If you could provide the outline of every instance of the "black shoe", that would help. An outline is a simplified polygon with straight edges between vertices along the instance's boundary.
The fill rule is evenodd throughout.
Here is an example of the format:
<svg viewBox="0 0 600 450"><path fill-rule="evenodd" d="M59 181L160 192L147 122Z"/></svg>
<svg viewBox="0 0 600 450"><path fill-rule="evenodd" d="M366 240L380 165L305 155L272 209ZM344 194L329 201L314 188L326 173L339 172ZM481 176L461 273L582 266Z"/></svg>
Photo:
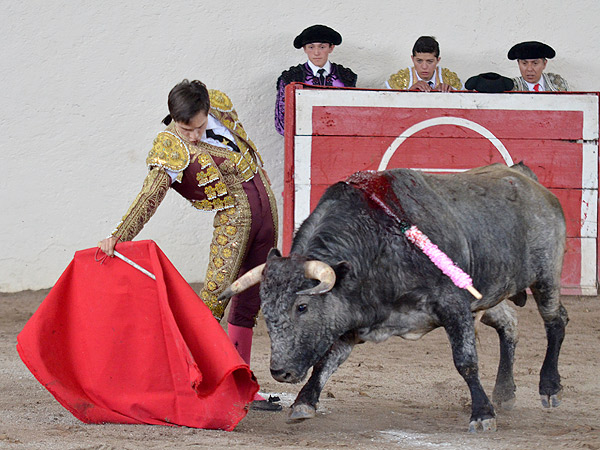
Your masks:
<svg viewBox="0 0 600 450"><path fill-rule="evenodd" d="M255 410L276 412L282 410L282 406L278 402L280 401L279 397L269 396L269 400L255 400L251 402L250 409Z"/></svg>

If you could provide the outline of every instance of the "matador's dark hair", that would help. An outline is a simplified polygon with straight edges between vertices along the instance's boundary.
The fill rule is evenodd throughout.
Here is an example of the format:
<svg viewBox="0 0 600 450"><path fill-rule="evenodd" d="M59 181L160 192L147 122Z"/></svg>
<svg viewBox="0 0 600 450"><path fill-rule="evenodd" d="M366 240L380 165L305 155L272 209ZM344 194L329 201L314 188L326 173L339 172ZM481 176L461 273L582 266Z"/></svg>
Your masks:
<svg viewBox="0 0 600 450"><path fill-rule="evenodd" d="M416 53L432 53L438 59L440 54L439 44L433 36L422 36L417 39L414 45L412 51L412 56L416 56Z"/></svg>
<svg viewBox="0 0 600 450"><path fill-rule="evenodd" d="M205 84L197 80L190 81L185 79L172 88L168 96L168 104L169 114L163 119L163 123L167 125L172 121L188 124L199 112L203 112L207 114L210 108L210 100L208 90Z"/></svg>

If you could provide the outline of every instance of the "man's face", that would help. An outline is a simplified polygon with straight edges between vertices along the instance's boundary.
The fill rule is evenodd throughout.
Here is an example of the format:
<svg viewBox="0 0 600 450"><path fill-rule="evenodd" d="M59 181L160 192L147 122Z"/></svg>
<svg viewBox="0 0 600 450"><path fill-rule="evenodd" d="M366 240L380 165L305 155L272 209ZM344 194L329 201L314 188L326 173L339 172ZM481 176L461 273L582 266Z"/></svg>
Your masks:
<svg viewBox="0 0 600 450"><path fill-rule="evenodd" d="M335 46L331 44L327 43L311 43L304 45L303 49L307 55L309 60L315 65L319 67L323 67L327 63L329 55L333 50Z"/></svg>
<svg viewBox="0 0 600 450"><path fill-rule="evenodd" d="M547 59L543 58L536 59L519 59L518 61L520 72L522 76L527 82L532 83L538 83L541 77L542 73L545 69L547 63Z"/></svg>
<svg viewBox="0 0 600 450"><path fill-rule="evenodd" d="M422 80L429 81L433 76L440 60L440 58L435 56L433 53L423 53L417 52L415 56L411 56L415 69Z"/></svg>
<svg viewBox="0 0 600 450"><path fill-rule="evenodd" d="M193 145L197 145L200 141L207 127L208 119L207 113L200 111L187 123L179 122L175 121L175 127L179 135L187 142Z"/></svg>

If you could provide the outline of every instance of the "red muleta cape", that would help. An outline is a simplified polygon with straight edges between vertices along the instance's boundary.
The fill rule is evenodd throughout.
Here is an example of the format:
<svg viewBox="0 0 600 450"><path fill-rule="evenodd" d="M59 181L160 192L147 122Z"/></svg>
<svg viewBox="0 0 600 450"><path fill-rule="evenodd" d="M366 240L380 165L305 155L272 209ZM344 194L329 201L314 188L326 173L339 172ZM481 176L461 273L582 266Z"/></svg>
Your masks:
<svg viewBox="0 0 600 450"><path fill-rule="evenodd" d="M95 260L96 248L76 252L73 260L18 336L17 349L22 360L40 383L67 409L80 420L87 423L115 423L177 425L200 428L232 430L247 413L247 407L259 387L257 381L209 310L153 241L121 242L116 250L157 276L156 281L116 257L107 259L101 264Z"/></svg>

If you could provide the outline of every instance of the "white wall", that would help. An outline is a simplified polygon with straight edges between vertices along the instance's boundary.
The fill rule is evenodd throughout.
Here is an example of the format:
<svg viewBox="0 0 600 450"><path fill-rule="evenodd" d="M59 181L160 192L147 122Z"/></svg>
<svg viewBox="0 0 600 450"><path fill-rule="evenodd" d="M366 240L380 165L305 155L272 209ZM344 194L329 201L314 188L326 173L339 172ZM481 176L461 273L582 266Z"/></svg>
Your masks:
<svg viewBox="0 0 600 450"><path fill-rule="evenodd" d="M143 162L166 111L166 96L171 87L184 78L201 79L211 88L223 89L232 99L248 132L261 150L279 200L283 181L283 139L274 131L272 115L275 97L275 80L282 70L305 60L303 52L292 47L293 38L305 27L320 22L337 29L345 39L332 55L332 60L352 68L359 76L358 87L379 88L390 74L409 64L409 53L417 36L433 34L441 43L442 64L457 72L464 82L471 75L492 70L508 76L518 75L517 63L506 60L508 48L522 40L541 40L556 48L557 54L546 70L561 73L577 91L599 91L600 55L600 1L586 0L571 3L509 0L503 3L475 0L410 2L393 0L306 2L264 0L260 2L228 1L193 2L178 0L155 2L112 0L95 1L1 0L0 30L1 50L0 124L1 176L0 181L0 292L51 287L78 250L91 247L110 232L137 193L147 170ZM172 191L138 239L154 239L190 283L203 280L213 215L196 211Z"/></svg>

